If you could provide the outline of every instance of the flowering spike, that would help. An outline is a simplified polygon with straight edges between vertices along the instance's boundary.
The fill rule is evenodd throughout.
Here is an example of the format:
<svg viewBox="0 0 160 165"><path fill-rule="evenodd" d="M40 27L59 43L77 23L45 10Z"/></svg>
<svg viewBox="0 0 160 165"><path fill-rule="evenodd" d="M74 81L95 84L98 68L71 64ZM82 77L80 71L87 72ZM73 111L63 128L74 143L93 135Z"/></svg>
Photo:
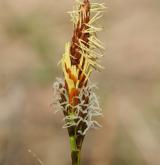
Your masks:
<svg viewBox="0 0 160 165"><path fill-rule="evenodd" d="M89 79L90 75L94 69L97 70L101 69L102 67L98 62L99 58L103 56L102 52L104 49L103 45L101 41L97 39L97 34L95 34L103 29L99 27L95 27L94 23L102 17L102 13L105 8L104 4L92 3L88 0L76 0L76 5L71 13L69 12L72 22L73 22L74 30L71 42L67 42L65 46L65 51L61 60L61 64L64 75L64 79L58 79L54 84L54 90L55 104L59 109L55 111L62 110L64 114L64 118L65 124L62 128L67 128L70 137L72 150L78 152L81 150L83 140L86 133L90 128L96 128L102 126L93 118L102 115L101 110L96 94L95 94L93 85L90 84Z"/></svg>

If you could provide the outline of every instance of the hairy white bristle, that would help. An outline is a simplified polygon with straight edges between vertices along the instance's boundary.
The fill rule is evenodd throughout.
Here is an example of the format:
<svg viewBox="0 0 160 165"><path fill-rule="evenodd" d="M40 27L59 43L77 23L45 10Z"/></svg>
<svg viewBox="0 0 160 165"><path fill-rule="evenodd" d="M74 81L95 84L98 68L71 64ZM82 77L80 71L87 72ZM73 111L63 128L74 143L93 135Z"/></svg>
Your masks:
<svg viewBox="0 0 160 165"><path fill-rule="evenodd" d="M102 115L102 111L100 107L98 99L94 91L95 87L96 89L95 85L90 85L90 84L85 87L81 88L79 95L75 98L78 98L80 102L75 106L69 104L69 102L67 101L63 103L58 102L61 98L61 94L64 94L64 96L67 92L65 88L63 86L60 90L59 87L64 85L64 81L61 79L57 79L53 86L55 93L55 98L54 96L55 102L59 105L55 107L55 111L57 112L63 110L63 111L67 111L67 107L71 107L75 109L75 112L70 114L69 115L64 117L65 123L63 127L63 128L67 128L73 126L78 126L80 122L82 122L86 124L86 128L82 133L82 130L78 130L78 132L84 135L90 128L94 128L101 127L101 126L94 118ZM89 98L89 102L86 104L84 103L83 96L84 96ZM86 114L84 118L83 119L80 115L80 113ZM85 111L82 107L86 106ZM65 104L65 108L64 106Z"/></svg>

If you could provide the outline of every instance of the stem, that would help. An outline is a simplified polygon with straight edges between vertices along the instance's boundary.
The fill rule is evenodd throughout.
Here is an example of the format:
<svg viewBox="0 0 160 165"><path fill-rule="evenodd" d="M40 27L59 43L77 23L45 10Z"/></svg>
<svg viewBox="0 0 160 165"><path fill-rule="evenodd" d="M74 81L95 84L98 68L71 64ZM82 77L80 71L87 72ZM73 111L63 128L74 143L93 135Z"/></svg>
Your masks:
<svg viewBox="0 0 160 165"><path fill-rule="evenodd" d="M77 149L76 139L76 136L71 136L70 139L71 152L72 164L73 165L80 165L80 151L81 150Z"/></svg>

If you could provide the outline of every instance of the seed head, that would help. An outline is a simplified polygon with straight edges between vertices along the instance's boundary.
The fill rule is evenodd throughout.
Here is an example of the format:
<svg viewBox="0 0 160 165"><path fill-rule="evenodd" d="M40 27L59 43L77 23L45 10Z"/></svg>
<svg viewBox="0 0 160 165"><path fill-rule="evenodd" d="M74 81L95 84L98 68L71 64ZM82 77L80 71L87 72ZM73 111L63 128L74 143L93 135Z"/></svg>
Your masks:
<svg viewBox="0 0 160 165"><path fill-rule="evenodd" d="M93 69L99 70L101 66L98 61L102 54L103 47L101 41L98 40L96 33L103 28L95 27L94 25L97 20L102 17L102 13L104 8L104 4L90 3L89 0L80 1L76 0L76 5L73 11L68 13L70 13L74 28L73 36L72 37L71 42L66 43L65 47L65 51L62 58L61 63L64 75L64 79L58 79L54 84L56 104L63 112L65 117L64 116L65 123L64 128L68 128L69 134L75 134L84 136L89 128L100 127L100 125L93 118L93 117L101 115L101 111L96 94L94 93L94 89L89 80L90 75Z"/></svg>

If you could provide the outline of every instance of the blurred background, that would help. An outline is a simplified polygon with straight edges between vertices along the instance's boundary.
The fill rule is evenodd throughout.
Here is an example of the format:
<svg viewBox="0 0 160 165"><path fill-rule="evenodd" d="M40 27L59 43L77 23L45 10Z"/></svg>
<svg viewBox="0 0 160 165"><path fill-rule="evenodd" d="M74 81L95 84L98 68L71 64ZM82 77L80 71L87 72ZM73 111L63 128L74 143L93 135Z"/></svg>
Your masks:
<svg viewBox="0 0 160 165"><path fill-rule="evenodd" d="M74 0L62 0L58 1L52 0L0 0L0 165L38 165L43 161L45 165L70 165L69 141L67 131L62 129L63 121L62 122L63 115L59 113L55 115L52 107L50 106L53 101L53 92L52 85L56 78L62 75L61 68L56 66L64 51L64 44L71 39L72 33L72 24L69 16L66 12L72 10ZM160 0L96 0L100 2L105 2L108 8L101 22L105 29L99 36L104 42L106 48L105 55L101 63L107 68L100 73L95 72L91 79L99 86L98 93L104 116L98 120L103 125L102 129L89 131L84 142L82 154L82 165L160 165L160 57Z"/></svg>

